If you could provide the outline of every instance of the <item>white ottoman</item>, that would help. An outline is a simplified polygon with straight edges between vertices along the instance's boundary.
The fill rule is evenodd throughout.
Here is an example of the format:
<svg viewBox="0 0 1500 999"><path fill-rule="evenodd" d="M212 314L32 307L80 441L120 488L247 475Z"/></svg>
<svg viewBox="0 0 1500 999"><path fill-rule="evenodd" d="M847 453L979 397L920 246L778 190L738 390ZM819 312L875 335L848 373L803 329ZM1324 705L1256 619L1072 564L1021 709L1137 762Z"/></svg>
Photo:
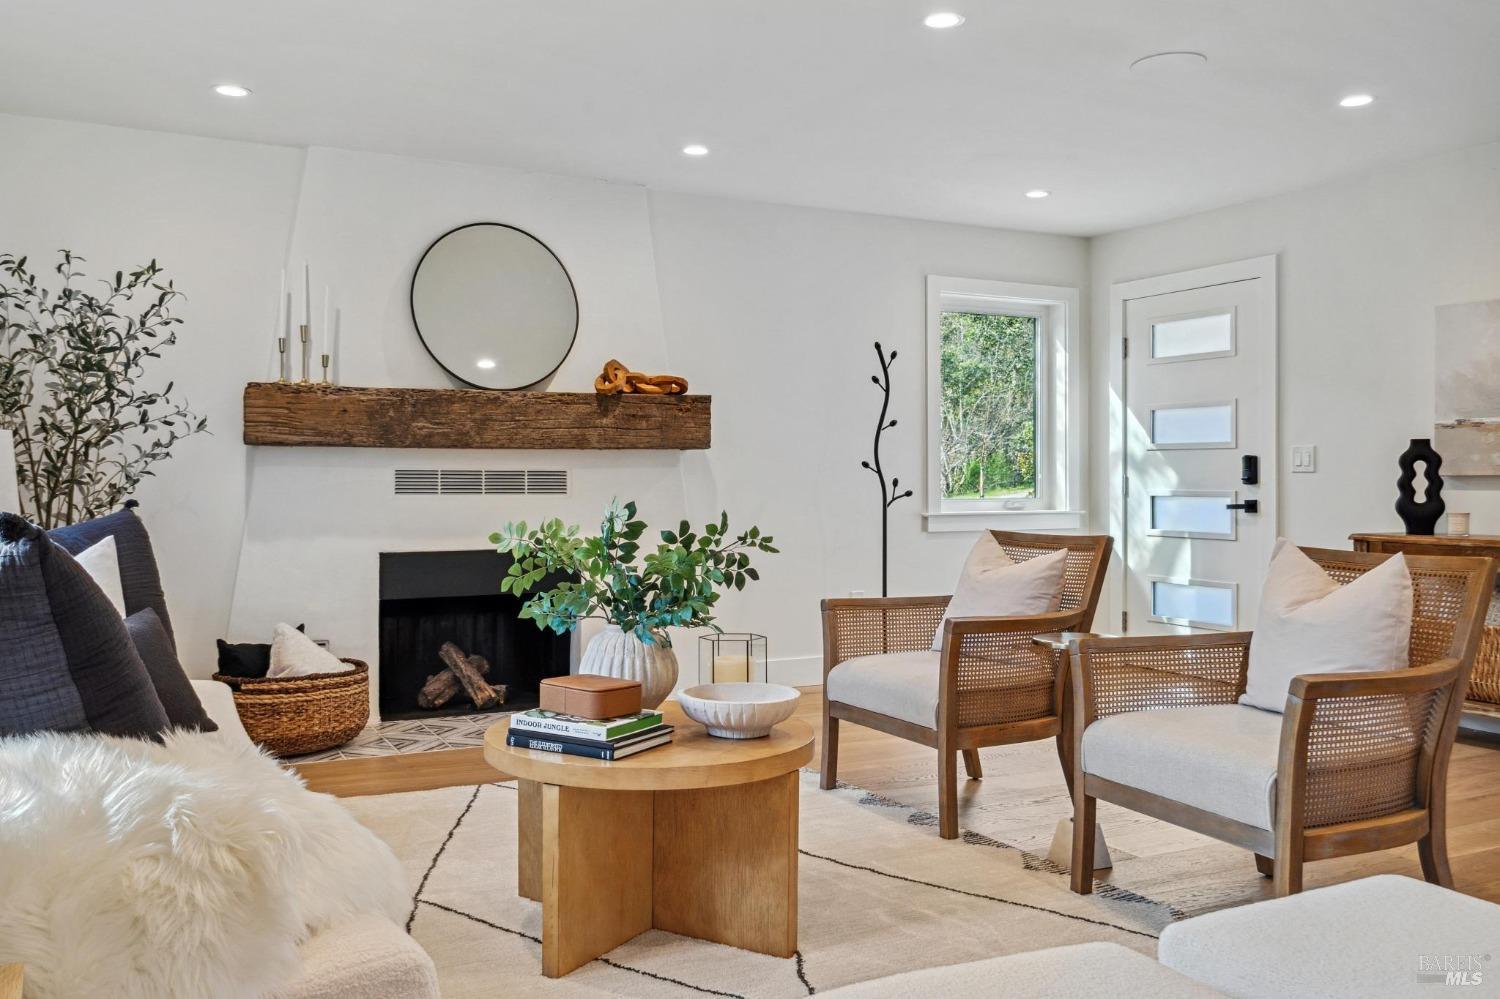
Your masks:
<svg viewBox="0 0 1500 999"><path fill-rule="evenodd" d="M315 935L298 949L304 965L302 976L290 986L276 993L275 999L349 999L354 996L387 999L440 999L436 970L429 956L405 931L382 916L367 915L354 918Z"/></svg>
<svg viewBox="0 0 1500 999"><path fill-rule="evenodd" d="M1409 997L1431 999L1439 995L1500 996L1500 906L1407 877L1383 875L1204 915L1168 926L1160 938L1158 957L1162 963L1234 997Z"/></svg>
<svg viewBox="0 0 1500 999"><path fill-rule="evenodd" d="M1119 944L1096 942L1015 954L951 966L919 970L850 985L819 994L830 999L908 999L915 996L940 996L944 999L991 999L995 997L1025 997L1031 999L1198 999L1221 995Z"/></svg>

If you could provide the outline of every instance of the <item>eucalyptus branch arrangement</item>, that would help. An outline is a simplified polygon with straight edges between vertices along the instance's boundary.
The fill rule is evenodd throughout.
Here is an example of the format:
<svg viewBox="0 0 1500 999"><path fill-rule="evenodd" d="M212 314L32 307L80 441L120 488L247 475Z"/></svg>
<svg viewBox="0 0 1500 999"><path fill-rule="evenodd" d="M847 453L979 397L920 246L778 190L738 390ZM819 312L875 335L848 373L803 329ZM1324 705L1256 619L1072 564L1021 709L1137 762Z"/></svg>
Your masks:
<svg viewBox="0 0 1500 999"><path fill-rule="evenodd" d="M713 610L724 589L740 590L760 576L749 560L751 551L777 553L772 537L754 527L731 537L727 512L695 533L685 519L675 531L662 531L656 550L643 553L641 540L647 529L634 502L614 503L606 510L598 536L581 536L578 525L565 527L556 517L531 530L524 522L508 523L488 540L501 552L514 557L501 586L502 592L523 595L551 575L566 574L576 578L535 593L524 605L520 616L560 635L574 628L585 618L602 618L646 642L670 646L666 627L708 626L717 630Z"/></svg>
<svg viewBox="0 0 1500 999"><path fill-rule="evenodd" d="M172 398L173 382L161 388L143 387L150 364L176 342L180 319L171 315L171 306L180 296L155 260L129 273L117 271L97 294L82 287L81 258L64 249L55 270L62 284L56 291L40 285L25 256L0 255L0 428L13 430L22 514L46 529L107 513L128 497L182 438L206 431L206 421Z"/></svg>

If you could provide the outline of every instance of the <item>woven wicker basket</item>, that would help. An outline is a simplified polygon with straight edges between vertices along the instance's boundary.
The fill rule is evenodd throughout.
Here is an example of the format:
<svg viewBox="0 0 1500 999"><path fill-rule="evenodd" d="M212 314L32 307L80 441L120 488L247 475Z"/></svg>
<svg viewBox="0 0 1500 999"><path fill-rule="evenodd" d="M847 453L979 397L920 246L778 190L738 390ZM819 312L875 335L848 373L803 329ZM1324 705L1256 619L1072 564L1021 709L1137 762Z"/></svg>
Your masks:
<svg viewBox="0 0 1500 999"><path fill-rule="evenodd" d="M213 677L231 687L237 712L250 738L279 756L301 755L340 746L355 737L369 720L369 667L364 661L344 659L353 668L343 672L283 678L246 678L217 674Z"/></svg>

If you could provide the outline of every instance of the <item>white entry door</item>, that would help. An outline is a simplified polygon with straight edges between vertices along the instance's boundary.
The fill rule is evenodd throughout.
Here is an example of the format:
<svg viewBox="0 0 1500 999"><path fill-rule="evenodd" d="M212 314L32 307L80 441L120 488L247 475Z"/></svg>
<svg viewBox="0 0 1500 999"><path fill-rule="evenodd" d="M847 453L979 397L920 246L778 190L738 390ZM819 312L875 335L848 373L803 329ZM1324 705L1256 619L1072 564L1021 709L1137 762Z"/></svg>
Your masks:
<svg viewBox="0 0 1500 999"><path fill-rule="evenodd" d="M1274 257L1116 286L1125 402L1121 444L1123 480L1120 487L1125 573L1122 628L1132 634L1253 628L1261 581L1277 531L1276 315Z"/></svg>

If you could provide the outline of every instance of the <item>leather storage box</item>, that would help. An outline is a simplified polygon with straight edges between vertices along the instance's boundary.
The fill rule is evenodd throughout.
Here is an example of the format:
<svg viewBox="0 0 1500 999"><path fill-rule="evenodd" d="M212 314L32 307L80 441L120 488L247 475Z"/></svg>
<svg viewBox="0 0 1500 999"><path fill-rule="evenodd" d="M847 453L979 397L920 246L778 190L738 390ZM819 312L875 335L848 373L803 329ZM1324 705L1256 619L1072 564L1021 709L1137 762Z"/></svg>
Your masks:
<svg viewBox="0 0 1500 999"><path fill-rule="evenodd" d="M540 709L591 719L610 719L639 713L642 708L642 684L638 681L595 675L578 674L544 679L539 683Z"/></svg>

